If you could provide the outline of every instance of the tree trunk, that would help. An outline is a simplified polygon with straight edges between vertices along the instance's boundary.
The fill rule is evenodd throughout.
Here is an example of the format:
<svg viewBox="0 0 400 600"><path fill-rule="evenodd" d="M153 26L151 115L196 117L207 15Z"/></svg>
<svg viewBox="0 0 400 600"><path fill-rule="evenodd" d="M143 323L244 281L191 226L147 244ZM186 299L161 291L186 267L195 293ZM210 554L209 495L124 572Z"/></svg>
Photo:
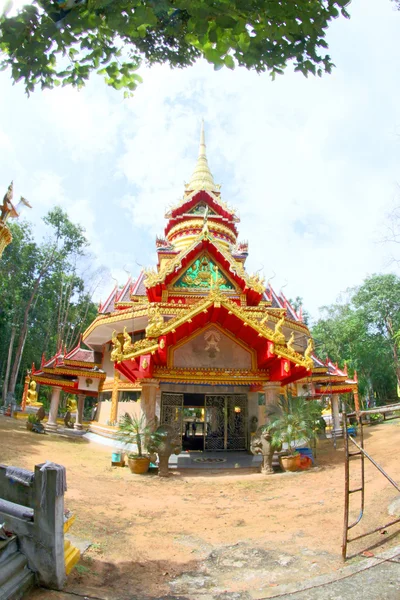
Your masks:
<svg viewBox="0 0 400 600"><path fill-rule="evenodd" d="M390 344L391 344L394 361L395 370L397 382L400 389L400 366L399 362L398 349L396 340L394 336L393 324L391 318L387 318L386 323L387 328L390 336Z"/></svg>
<svg viewBox="0 0 400 600"><path fill-rule="evenodd" d="M36 296L42 278L48 266L46 264L46 268L41 271L35 281L34 287L25 309L23 322L18 341L18 344L15 356L10 380L9 391L10 392L14 393L23 351L28 331L28 321L29 313Z"/></svg>
<svg viewBox="0 0 400 600"><path fill-rule="evenodd" d="M8 390L8 383L11 365L12 354L16 332L16 327L17 326L13 325L11 331L11 335L10 339L8 352L6 369L3 386L2 395L3 403L5 403Z"/></svg>

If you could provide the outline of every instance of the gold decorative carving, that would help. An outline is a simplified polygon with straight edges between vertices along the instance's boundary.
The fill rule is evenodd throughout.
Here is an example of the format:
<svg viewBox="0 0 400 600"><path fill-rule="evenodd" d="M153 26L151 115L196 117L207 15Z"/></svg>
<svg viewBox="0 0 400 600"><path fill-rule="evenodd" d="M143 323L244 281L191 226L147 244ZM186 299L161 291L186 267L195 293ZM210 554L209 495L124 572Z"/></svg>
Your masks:
<svg viewBox="0 0 400 600"><path fill-rule="evenodd" d="M153 270L149 270L145 271L146 278L144 284L148 289L159 283L163 283L168 275L178 271L182 266L182 259L197 246L200 240L206 237L211 240L218 250L219 253L225 258L229 265L229 271L236 274L243 279L247 287L261 294L265 291L265 285L258 275L248 275L245 270L241 262L235 260L230 253L207 232L202 232L194 241L189 248L183 250L176 258L171 260L157 272Z"/></svg>
<svg viewBox="0 0 400 600"><path fill-rule="evenodd" d="M295 340L295 336L293 331L287 343L287 347L289 350L294 351L293 345Z"/></svg>
<svg viewBox="0 0 400 600"><path fill-rule="evenodd" d="M313 364L312 355L314 348L314 343L312 338L309 338L306 350L305 349L304 356L305 362L308 369L312 369L313 368Z"/></svg>
<svg viewBox="0 0 400 600"><path fill-rule="evenodd" d="M149 364L148 360L145 357L142 362L142 368L146 370L148 368Z"/></svg>
<svg viewBox="0 0 400 600"><path fill-rule="evenodd" d="M269 381L269 370L248 370L242 369L238 370L232 369L220 369L214 368L210 369L204 368L197 369L181 368L155 367L154 371L154 375L157 379L187 383L206 383L215 385L221 383L232 385L249 385L259 383L264 383Z"/></svg>
<svg viewBox="0 0 400 600"><path fill-rule="evenodd" d="M159 336L162 329L164 323L164 319L159 310L158 306L154 305L150 305L148 312L148 324L146 328L146 336L154 338Z"/></svg>
<svg viewBox="0 0 400 600"><path fill-rule="evenodd" d="M124 339L123 348L123 353L126 354L132 351L133 347L131 336L129 334L126 327L124 327L123 334Z"/></svg>
<svg viewBox="0 0 400 600"><path fill-rule="evenodd" d="M112 340L113 348L110 355L111 361L115 361L119 362L121 361L123 356L122 345L119 339L118 339L116 331L114 329L112 336Z"/></svg>
<svg viewBox="0 0 400 600"><path fill-rule="evenodd" d="M165 345L165 340L166 339L162 338L159 344L159 348L162 350L164 349L166 344Z"/></svg>
<svg viewBox="0 0 400 600"><path fill-rule="evenodd" d="M276 324L275 327L272 340L278 345L286 344L286 340L284 335L282 331L282 328L285 321L285 317L284 314L283 314Z"/></svg>

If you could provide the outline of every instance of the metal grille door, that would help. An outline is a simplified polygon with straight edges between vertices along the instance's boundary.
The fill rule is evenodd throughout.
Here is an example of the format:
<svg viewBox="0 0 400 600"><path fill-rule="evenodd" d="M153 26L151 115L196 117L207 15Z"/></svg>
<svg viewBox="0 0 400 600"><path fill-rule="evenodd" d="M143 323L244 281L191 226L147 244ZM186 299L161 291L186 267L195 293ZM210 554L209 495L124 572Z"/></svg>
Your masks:
<svg viewBox="0 0 400 600"><path fill-rule="evenodd" d="M178 435L182 436L183 407L183 394L162 392L161 413L161 425L165 424L172 426Z"/></svg>
<svg viewBox="0 0 400 600"><path fill-rule="evenodd" d="M225 419L226 409L225 396L205 396L205 450L225 450Z"/></svg>
<svg viewBox="0 0 400 600"><path fill-rule="evenodd" d="M205 397L205 450L247 450L247 432L248 428L247 419L247 394L237 394L235 395L209 395Z"/></svg>
<svg viewBox="0 0 400 600"><path fill-rule="evenodd" d="M229 450L247 450L247 433L248 429L247 424L247 396L243 394L244 395L235 395L226 397L227 403L227 444L226 448Z"/></svg>

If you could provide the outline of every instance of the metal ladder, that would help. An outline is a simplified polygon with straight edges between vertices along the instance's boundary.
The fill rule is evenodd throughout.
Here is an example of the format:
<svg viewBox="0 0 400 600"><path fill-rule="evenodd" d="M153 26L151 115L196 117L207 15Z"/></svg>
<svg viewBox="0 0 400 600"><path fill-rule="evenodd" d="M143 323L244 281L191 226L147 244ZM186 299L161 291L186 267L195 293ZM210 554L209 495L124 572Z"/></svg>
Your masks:
<svg viewBox="0 0 400 600"><path fill-rule="evenodd" d="M363 416L367 414L382 412L385 407L381 407L375 410L360 411L347 414L345 407L343 411L343 424L345 459L345 493L342 556L343 560L347 560L347 550L348 544L372 534L383 530L390 526L400 522L400 518L397 519L352 538L349 538L349 530L355 527L361 520L364 514L365 498L365 458L367 458L400 493L400 487L384 470L364 449L363 420ZM358 457L361 461L361 486L353 489L350 486L351 475L350 474L350 460ZM349 525L349 508L351 495L357 493L361 493L359 516ZM355 439L348 434L348 418L355 417L359 426L360 436L360 443L357 443ZM350 451L349 441L356 447L356 451Z"/></svg>

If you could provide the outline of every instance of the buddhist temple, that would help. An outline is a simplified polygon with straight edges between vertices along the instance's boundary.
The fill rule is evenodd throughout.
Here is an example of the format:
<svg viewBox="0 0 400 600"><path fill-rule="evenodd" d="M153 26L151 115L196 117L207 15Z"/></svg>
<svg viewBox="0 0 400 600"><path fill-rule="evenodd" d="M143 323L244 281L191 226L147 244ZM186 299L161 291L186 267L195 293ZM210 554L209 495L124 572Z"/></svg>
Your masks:
<svg viewBox="0 0 400 600"><path fill-rule="evenodd" d="M238 239L239 216L221 197L221 186L215 183L207 161L204 129L202 125L198 158L180 203L167 212L164 234L155 240L158 259L156 268L142 271L136 281L129 279L121 290L117 286L100 308L98 316L83 335L83 342L102 358L101 369L106 374L99 387L99 401L96 419L91 425L91 431L105 434L116 427L120 416L126 412L143 413L148 421L173 425L182 435L184 448L194 450L248 450L251 432L266 421L266 404L275 402L288 387L298 395L321 398L325 391L324 384L331 389L339 382L338 394L353 387L346 374L320 361L313 352L313 342L306 324L282 293L278 294L257 275L248 274L245 266L249 244ZM195 422L196 436L189 430Z"/></svg>

